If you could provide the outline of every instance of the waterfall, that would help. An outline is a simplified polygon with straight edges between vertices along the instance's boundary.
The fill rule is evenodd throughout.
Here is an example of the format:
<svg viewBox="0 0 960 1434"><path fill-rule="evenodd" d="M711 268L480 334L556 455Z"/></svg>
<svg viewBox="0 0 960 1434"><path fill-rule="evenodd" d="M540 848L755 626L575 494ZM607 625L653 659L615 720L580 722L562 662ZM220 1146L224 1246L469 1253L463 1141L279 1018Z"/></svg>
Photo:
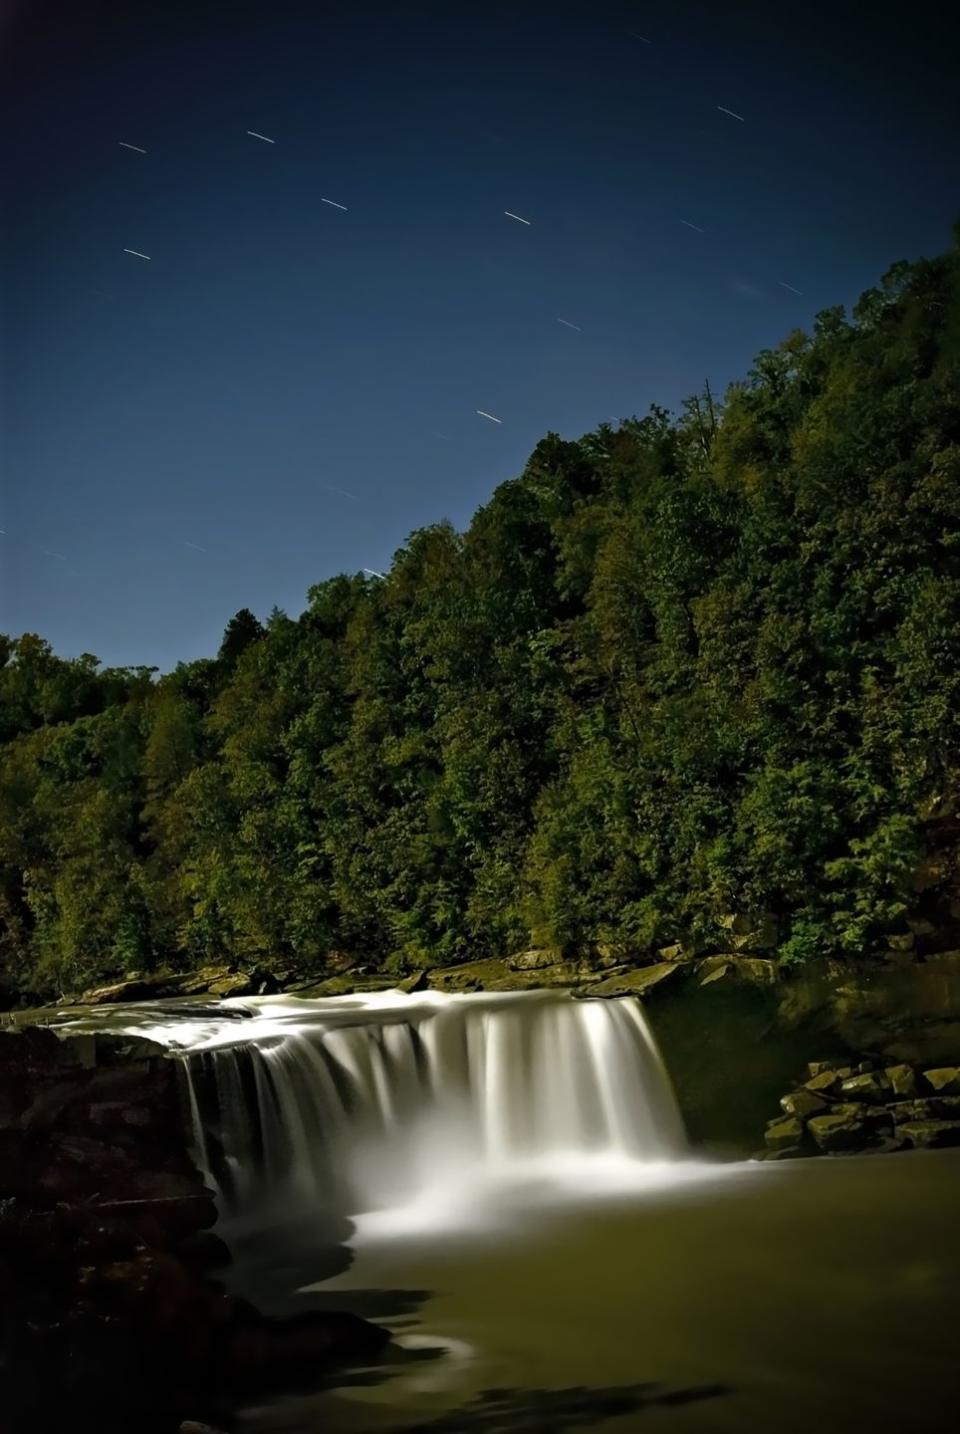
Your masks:
<svg viewBox="0 0 960 1434"><path fill-rule="evenodd" d="M197 1158L217 1186L228 1213L251 1214L270 1206L289 1215L320 1207L356 1214L404 1206L427 1190L484 1180L544 1177L559 1166L583 1168L597 1162L662 1163L682 1156L686 1143L672 1091L638 1000L592 1001L545 993L455 996L390 993L307 1002L283 996L236 1003L249 1019L217 1019L215 1014L153 1030L178 1051Z"/></svg>

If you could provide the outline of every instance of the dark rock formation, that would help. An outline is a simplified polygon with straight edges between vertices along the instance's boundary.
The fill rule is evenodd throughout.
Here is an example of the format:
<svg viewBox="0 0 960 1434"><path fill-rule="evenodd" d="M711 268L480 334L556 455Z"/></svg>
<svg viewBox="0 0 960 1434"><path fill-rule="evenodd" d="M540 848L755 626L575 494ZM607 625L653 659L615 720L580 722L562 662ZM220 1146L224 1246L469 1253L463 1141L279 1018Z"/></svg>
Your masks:
<svg viewBox="0 0 960 1434"><path fill-rule="evenodd" d="M368 1358L387 1341L385 1332L349 1315L317 1313L288 1322L268 1319L209 1279L209 1270L229 1261L229 1250L210 1228L216 1220L216 1204L186 1152L175 1063L149 1042L102 1036L59 1039L51 1030L29 1028L0 1034L0 1373L3 1430L40 1433L68 1428L172 1434L186 1417L221 1424L238 1395L354 1358Z"/></svg>
<svg viewBox="0 0 960 1434"><path fill-rule="evenodd" d="M878 1068L874 1057L845 1064L828 1061L808 1062L808 1080L781 1098L780 1105L786 1115L769 1122L764 1137L767 1149L756 1158L769 1159L805 1154L887 1153L906 1149L943 1147L960 1144L960 1067L941 1067L919 1071L904 1063ZM914 1094L921 1090L934 1093L921 1096Z"/></svg>

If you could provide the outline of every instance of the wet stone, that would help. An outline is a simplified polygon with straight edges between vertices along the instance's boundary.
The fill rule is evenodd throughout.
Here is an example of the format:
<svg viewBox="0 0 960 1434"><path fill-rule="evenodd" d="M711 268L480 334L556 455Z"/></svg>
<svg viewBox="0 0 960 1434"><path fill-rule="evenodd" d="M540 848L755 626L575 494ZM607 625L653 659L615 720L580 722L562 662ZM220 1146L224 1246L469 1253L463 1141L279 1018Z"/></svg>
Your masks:
<svg viewBox="0 0 960 1434"><path fill-rule="evenodd" d="M935 1093L945 1095L960 1095L960 1067L954 1066L924 1071L924 1078L927 1084Z"/></svg>
<svg viewBox="0 0 960 1434"><path fill-rule="evenodd" d="M915 1095L917 1090L915 1073L909 1065L903 1064L887 1067L884 1073L890 1084L891 1091L895 1096L907 1098Z"/></svg>
<svg viewBox="0 0 960 1434"><path fill-rule="evenodd" d="M802 1088L782 1097L780 1104L783 1111L788 1115L794 1116L801 1120L805 1120L812 1116L823 1112L829 1108L828 1102L808 1089Z"/></svg>
<svg viewBox="0 0 960 1434"><path fill-rule="evenodd" d="M802 1142L804 1132L802 1122L794 1117L789 1117L772 1122L765 1132L765 1142L771 1150L778 1150L798 1146Z"/></svg>
<svg viewBox="0 0 960 1434"><path fill-rule="evenodd" d="M931 1120L903 1124L897 1128L898 1134L916 1148L940 1148L960 1145L960 1121Z"/></svg>
<svg viewBox="0 0 960 1434"><path fill-rule="evenodd" d="M845 1099L876 1104L883 1103L889 1096L889 1088L884 1078L872 1072L868 1072L856 1075L841 1082L841 1094Z"/></svg>

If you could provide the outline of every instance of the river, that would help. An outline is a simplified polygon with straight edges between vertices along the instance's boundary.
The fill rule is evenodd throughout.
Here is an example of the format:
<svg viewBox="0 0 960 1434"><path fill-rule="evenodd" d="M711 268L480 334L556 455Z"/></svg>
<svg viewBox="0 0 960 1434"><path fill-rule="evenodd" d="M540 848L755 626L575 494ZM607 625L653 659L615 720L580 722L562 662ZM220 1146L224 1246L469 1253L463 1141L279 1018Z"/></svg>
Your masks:
<svg viewBox="0 0 960 1434"><path fill-rule="evenodd" d="M868 1429L934 1434L955 1429L960 1392L956 1312L960 1275L960 1151L867 1155L782 1163L710 1162L685 1146L670 1088L638 1003L521 997L390 997L363 1000L247 1002L188 1020L145 1008L108 1024L162 1039L183 1054L196 1142L220 1187L224 1233L235 1254L229 1285L273 1313L334 1305L387 1325L394 1335L393 1354L375 1367L341 1373L328 1388L291 1392L240 1412L243 1434L355 1434L418 1429L440 1434L497 1434L512 1430L715 1431L846 1434Z"/></svg>

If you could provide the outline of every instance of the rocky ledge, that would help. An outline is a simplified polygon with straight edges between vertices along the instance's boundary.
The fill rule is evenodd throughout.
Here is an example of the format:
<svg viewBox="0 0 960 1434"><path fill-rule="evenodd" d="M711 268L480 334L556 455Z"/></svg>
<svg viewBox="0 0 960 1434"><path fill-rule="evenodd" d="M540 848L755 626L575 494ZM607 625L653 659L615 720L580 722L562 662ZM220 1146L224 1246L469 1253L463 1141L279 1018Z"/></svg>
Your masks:
<svg viewBox="0 0 960 1434"><path fill-rule="evenodd" d="M875 1058L865 1057L854 1062L816 1061L809 1064L803 1080L780 1100L782 1114L768 1123L765 1135L766 1149L756 1158L781 1160L806 1156L896 1151L960 1145L960 1066L947 1066L925 1069L906 1063L884 1065Z"/></svg>
<svg viewBox="0 0 960 1434"><path fill-rule="evenodd" d="M60 1039L51 1031L29 1027L0 1035L0 1382L4 1390L2 1429L37 1434L67 1428L173 1434L185 1419L224 1425L239 1397L276 1385L319 1376L325 1366L372 1355L386 1343L385 1331L344 1313L321 1313L274 1321L225 1291L210 1271L230 1260L228 1250L211 1229L217 1216L214 1201L186 1153L175 1064L150 1042L102 1035Z"/></svg>

